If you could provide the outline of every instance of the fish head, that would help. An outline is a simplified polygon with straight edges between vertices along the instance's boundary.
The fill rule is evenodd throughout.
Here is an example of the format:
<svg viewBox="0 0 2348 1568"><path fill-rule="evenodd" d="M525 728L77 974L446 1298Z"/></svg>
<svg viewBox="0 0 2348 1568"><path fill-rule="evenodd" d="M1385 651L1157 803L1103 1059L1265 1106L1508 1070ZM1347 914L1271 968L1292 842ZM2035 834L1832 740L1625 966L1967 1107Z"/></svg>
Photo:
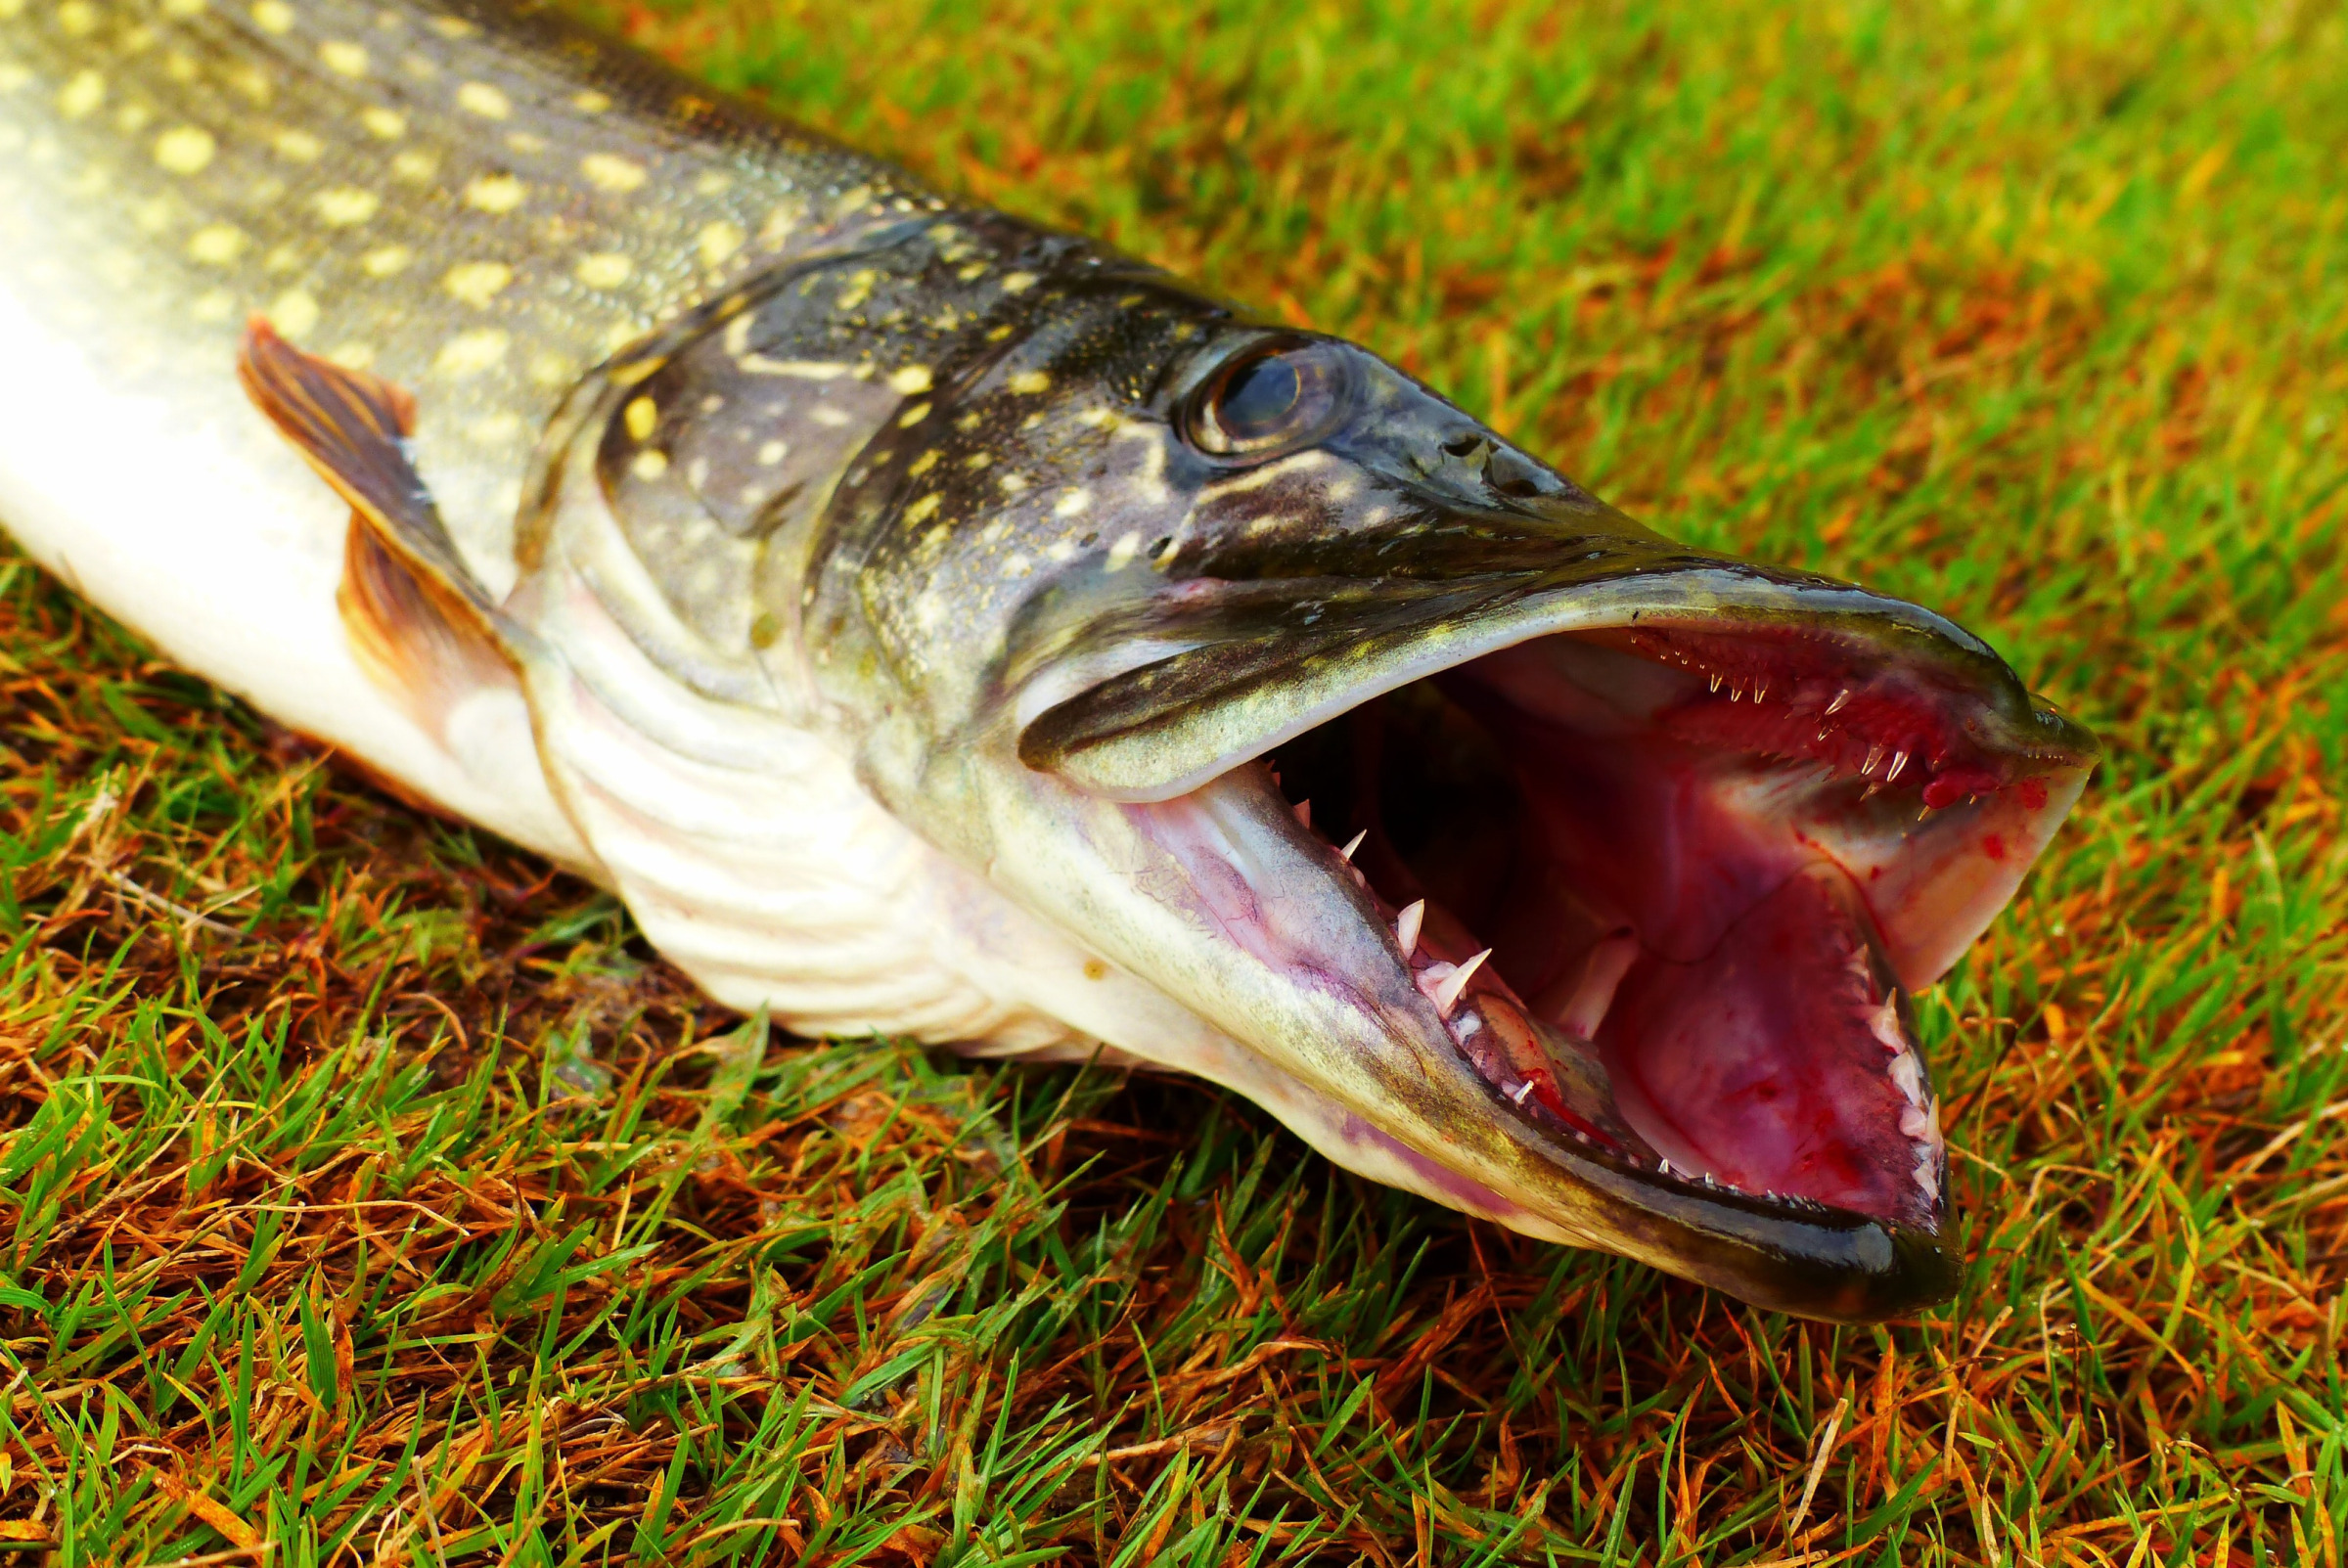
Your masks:
<svg viewBox="0 0 2348 1568"><path fill-rule="evenodd" d="M1355 345L1214 310L1172 288L1125 279L1063 289L1039 326L944 377L920 426L880 438L842 483L811 588L810 645L830 690L863 713L866 776L894 809L1078 943L1153 986L1329 1106L1374 1169L1521 1230L1633 1257L1770 1308L1855 1322L1904 1313L1950 1293L1948 1182L1938 1096L1909 1008L1996 916L2082 789L2098 747L1977 638L1927 609L1819 575L1756 564L1670 541L1595 497L1400 371Z"/></svg>

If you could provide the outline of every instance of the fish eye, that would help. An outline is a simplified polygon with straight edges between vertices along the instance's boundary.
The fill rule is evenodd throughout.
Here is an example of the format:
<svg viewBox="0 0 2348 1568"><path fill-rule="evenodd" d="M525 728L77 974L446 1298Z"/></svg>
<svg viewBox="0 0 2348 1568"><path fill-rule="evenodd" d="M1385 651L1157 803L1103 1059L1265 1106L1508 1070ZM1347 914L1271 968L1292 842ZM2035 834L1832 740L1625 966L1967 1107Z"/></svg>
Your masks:
<svg viewBox="0 0 2348 1568"><path fill-rule="evenodd" d="M1287 449L1328 430L1345 409L1345 362L1332 345L1314 340L1275 339L1248 345L1212 373L1194 397L1187 425L1192 441L1202 450L1217 457L1258 459Z"/></svg>

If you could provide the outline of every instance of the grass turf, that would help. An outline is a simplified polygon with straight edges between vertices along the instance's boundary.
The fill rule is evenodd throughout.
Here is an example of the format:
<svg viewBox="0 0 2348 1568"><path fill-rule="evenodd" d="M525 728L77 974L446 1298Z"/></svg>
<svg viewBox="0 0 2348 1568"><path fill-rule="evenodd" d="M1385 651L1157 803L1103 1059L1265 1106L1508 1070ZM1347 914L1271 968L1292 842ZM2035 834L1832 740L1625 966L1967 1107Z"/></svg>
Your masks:
<svg viewBox="0 0 2348 1568"><path fill-rule="evenodd" d="M1253 1561L2336 1564L2348 1501L2341 1353L2348 1232L2339 779L2348 742L2341 581L2348 32L2336 4L1888 4L1278 5L1196 14L1131 0L1017 0L991 8L791 3L610 15L648 45L979 197L1098 233L1291 317L1364 338L1658 525L1703 542L1837 570L1955 613L2106 738L2111 760L2017 905L1919 1011L1950 1096L1965 1283L1953 1308L1885 1329L1806 1327L1603 1258L1530 1243L1332 1172L1249 1104L1180 1084L961 1064L882 1043L794 1043L699 1005L604 897L344 781L20 564L0 568L1 867L0 1163L0 1534L64 1562L274 1562Z"/></svg>

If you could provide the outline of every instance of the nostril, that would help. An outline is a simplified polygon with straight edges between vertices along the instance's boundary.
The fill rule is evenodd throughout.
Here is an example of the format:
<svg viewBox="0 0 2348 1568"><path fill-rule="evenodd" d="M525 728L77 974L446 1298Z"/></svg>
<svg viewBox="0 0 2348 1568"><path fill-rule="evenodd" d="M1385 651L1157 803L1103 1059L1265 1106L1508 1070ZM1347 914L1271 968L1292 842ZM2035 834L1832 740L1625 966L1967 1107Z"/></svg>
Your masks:
<svg viewBox="0 0 2348 1568"><path fill-rule="evenodd" d="M1511 497L1525 498L1552 492L1559 488L1558 482L1543 470L1522 455L1504 447L1496 449L1486 462L1484 472L1486 483L1497 492Z"/></svg>

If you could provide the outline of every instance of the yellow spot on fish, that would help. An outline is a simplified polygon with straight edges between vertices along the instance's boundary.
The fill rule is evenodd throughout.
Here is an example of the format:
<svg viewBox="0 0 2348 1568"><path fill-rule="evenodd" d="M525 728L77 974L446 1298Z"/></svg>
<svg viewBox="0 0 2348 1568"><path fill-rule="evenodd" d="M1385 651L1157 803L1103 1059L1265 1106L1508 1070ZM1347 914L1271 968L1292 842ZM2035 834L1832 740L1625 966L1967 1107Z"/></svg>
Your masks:
<svg viewBox="0 0 2348 1568"><path fill-rule="evenodd" d="M272 249L263 259L263 267L271 273L283 273L295 270L302 264L303 258L301 251L292 245L280 245Z"/></svg>
<svg viewBox="0 0 2348 1568"><path fill-rule="evenodd" d="M326 351L325 358L347 369L362 370L372 364L375 356L373 346L362 341L353 340L339 344Z"/></svg>
<svg viewBox="0 0 2348 1568"><path fill-rule="evenodd" d="M574 275L583 285L598 289L613 289L622 286L631 274L633 264L626 255L614 252L599 252L582 257L574 269Z"/></svg>
<svg viewBox="0 0 2348 1568"><path fill-rule="evenodd" d="M1032 287L1038 280L1037 276L1029 272L1017 271L1007 275L1003 280L1001 287L1006 293L1021 293Z"/></svg>
<svg viewBox="0 0 2348 1568"><path fill-rule="evenodd" d="M907 409L897 422L898 426L903 428L909 428L923 422L931 411L931 405L925 400Z"/></svg>
<svg viewBox="0 0 2348 1568"><path fill-rule="evenodd" d="M271 98L272 88L268 74L257 65L249 64L240 68L229 71L225 78L230 86L257 106L265 106Z"/></svg>
<svg viewBox="0 0 2348 1568"><path fill-rule="evenodd" d="M199 230L189 239L187 254L197 262L212 265L227 265L234 262L241 253L247 242L245 234L234 226L223 223L213 223Z"/></svg>
<svg viewBox="0 0 2348 1568"><path fill-rule="evenodd" d="M215 290L206 292L196 300L191 307L191 314L200 322L217 322L226 320L235 308L234 297L224 291Z"/></svg>
<svg viewBox="0 0 2348 1568"><path fill-rule="evenodd" d="M1112 572L1123 569L1135 557L1139 550L1141 542L1139 533L1129 531L1117 539L1107 552L1105 563L1106 569Z"/></svg>
<svg viewBox="0 0 2348 1568"><path fill-rule="evenodd" d="M638 478L649 481L658 479L666 473L668 467L667 455L656 448L648 448L637 455L631 466L632 470Z"/></svg>
<svg viewBox="0 0 2348 1568"><path fill-rule="evenodd" d="M998 479L999 486L1008 494L1015 495L1022 493L1028 488L1028 481L1022 476L1015 472L1007 472Z"/></svg>
<svg viewBox="0 0 2348 1568"><path fill-rule="evenodd" d="M869 299L873 286L878 279L878 273L870 268L853 273L836 300L837 308L844 311L853 310Z"/></svg>
<svg viewBox="0 0 2348 1568"><path fill-rule="evenodd" d="M216 149L213 137L202 128L182 125L165 132L155 143L155 159L164 170L183 175L191 175L202 171L213 158Z"/></svg>
<svg viewBox="0 0 2348 1568"><path fill-rule="evenodd" d="M294 24L295 15L292 6L283 0L260 0L252 6L250 14L254 22L266 31L276 34L287 33Z"/></svg>
<svg viewBox="0 0 2348 1568"><path fill-rule="evenodd" d="M1015 374L1007 381L1009 389L1016 394L1031 395L1045 391L1050 385L1050 376L1043 371L1028 371Z"/></svg>
<svg viewBox="0 0 2348 1568"><path fill-rule="evenodd" d="M362 125L369 133L382 140L396 140L406 133L407 122L404 116L393 111L378 106L372 106L361 111L360 118Z"/></svg>
<svg viewBox="0 0 2348 1568"><path fill-rule="evenodd" d="M770 248L778 247L803 223L806 215L806 203L800 200L790 200L780 203L771 210L761 227L759 236L761 244Z"/></svg>
<svg viewBox="0 0 2348 1568"><path fill-rule="evenodd" d="M899 393L908 396L927 391L932 387L932 374L928 366L913 365L895 370L888 378L888 384Z"/></svg>
<svg viewBox="0 0 2348 1568"><path fill-rule="evenodd" d="M170 203L166 199L158 197L139 204L132 212L134 224L143 232L151 234L158 233L169 225L171 213Z"/></svg>
<svg viewBox="0 0 2348 1568"><path fill-rule="evenodd" d="M477 177L467 185L464 196L467 204L485 212L496 214L511 212L522 202L526 192L523 182L511 174L496 174Z"/></svg>
<svg viewBox="0 0 2348 1568"><path fill-rule="evenodd" d="M919 477L936 466L939 456L937 449L931 448L925 451L922 456L908 466L907 471L908 477Z"/></svg>
<svg viewBox="0 0 2348 1568"><path fill-rule="evenodd" d="M574 375L574 368L571 363L559 355L543 353L533 359L528 370L529 380L543 386L560 386L568 382Z"/></svg>
<svg viewBox="0 0 2348 1568"><path fill-rule="evenodd" d="M370 65L368 53L362 46L344 40L331 40L321 44L319 52L322 62L332 70L340 75L356 78L366 74Z"/></svg>
<svg viewBox="0 0 2348 1568"><path fill-rule="evenodd" d="M395 245L380 247L366 252L361 258L361 268L370 276L378 279L390 277L405 269L413 259L413 253L407 246Z"/></svg>
<svg viewBox="0 0 2348 1568"><path fill-rule="evenodd" d="M202 14L205 8L206 0L163 0L161 11L167 17L177 19L191 18Z"/></svg>
<svg viewBox="0 0 2348 1568"><path fill-rule="evenodd" d="M716 220L702 227L696 238L702 265L712 268L721 265L742 248L745 238L744 231L737 225L727 220Z"/></svg>
<svg viewBox="0 0 2348 1568"><path fill-rule="evenodd" d="M589 181L601 189L619 194L632 192L640 188L647 180L647 171L643 165L613 155L598 153L589 155L581 159L580 168Z"/></svg>
<svg viewBox="0 0 2348 1568"><path fill-rule="evenodd" d="M116 115L116 124L125 134L135 135L144 130L154 117L152 109L143 104L131 104L123 107Z"/></svg>
<svg viewBox="0 0 2348 1568"><path fill-rule="evenodd" d="M442 285L446 291L463 301L477 308L484 307L512 282L514 274L510 266L496 261L466 262L450 269L443 277Z"/></svg>
<svg viewBox="0 0 2348 1568"><path fill-rule="evenodd" d="M773 466L782 462L788 452L788 444L781 439L771 439L761 445L756 455L757 462L763 466Z"/></svg>
<svg viewBox="0 0 2348 1568"><path fill-rule="evenodd" d="M491 414L473 421L466 428L467 435L477 444L492 445L511 440L521 431L521 422L518 415L510 411Z"/></svg>
<svg viewBox="0 0 2348 1568"><path fill-rule="evenodd" d="M1079 515L1089 507L1090 499L1089 492L1081 488L1072 488L1063 493L1054 508L1054 515L1064 518Z"/></svg>
<svg viewBox="0 0 2348 1568"><path fill-rule="evenodd" d="M657 426L658 416L656 404L653 398L641 395L629 401L624 411L625 426L632 439L641 442L649 438Z"/></svg>
<svg viewBox="0 0 2348 1568"><path fill-rule="evenodd" d="M506 137L506 145L515 152L529 156L535 156L546 151L549 144L543 137L527 132L513 132Z"/></svg>
<svg viewBox="0 0 2348 1568"><path fill-rule="evenodd" d="M398 154L392 160L391 167L395 175L412 182L421 183L430 180L437 172L438 160L436 155L427 150L413 149Z"/></svg>
<svg viewBox="0 0 2348 1568"><path fill-rule="evenodd" d="M972 453L964 460L964 466L973 470L983 469L992 462L991 454L981 451Z"/></svg>
<svg viewBox="0 0 2348 1568"><path fill-rule="evenodd" d="M583 113L596 114L607 112L611 106L612 100L601 91L588 90L575 94L570 101L572 107Z"/></svg>
<svg viewBox="0 0 2348 1568"><path fill-rule="evenodd" d="M317 136L299 129L287 129L278 134L272 144L278 154L294 161L304 162L313 161L321 156L324 150L323 144Z"/></svg>
<svg viewBox="0 0 2348 1568"><path fill-rule="evenodd" d="M909 525L917 525L934 515L942 504L941 496L935 491L923 496L907 507L903 515L903 521Z"/></svg>
<svg viewBox="0 0 2348 1568"><path fill-rule="evenodd" d="M100 22L96 8L85 0L67 0L58 7L57 20L62 30L71 36L84 36L94 30Z"/></svg>
<svg viewBox="0 0 2348 1568"><path fill-rule="evenodd" d="M483 373L502 364L510 345L510 338L504 331L484 329L461 334L449 339L435 356L434 369L441 374L453 377L466 377Z"/></svg>
<svg viewBox="0 0 2348 1568"><path fill-rule="evenodd" d="M301 290L291 290L282 294L271 304L266 313L272 325L286 336L300 336L314 329L319 319L319 306L311 295Z"/></svg>
<svg viewBox="0 0 2348 1568"><path fill-rule="evenodd" d="M375 216L381 205L380 197L374 192L352 187L339 187L321 193L316 199L316 206L322 221L332 226L347 226L363 223Z"/></svg>
<svg viewBox="0 0 2348 1568"><path fill-rule="evenodd" d="M453 40L460 40L474 35L478 29L473 22L460 18L444 15L431 18L430 26L443 37Z"/></svg>
<svg viewBox="0 0 2348 1568"><path fill-rule="evenodd" d="M467 82L460 86L456 95L456 102L461 109L486 118L501 119L507 118L511 112L510 102L505 93L493 85L479 82Z"/></svg>
<svg viewBox="0 0 2348 1568"><path fill-rule="evenodd" d="M974 281L985 274L988 268L985 262L972 262L959 269L957 275L960 280L967 282Z"/></svg>
<svg viewBox="0 0 2348 1568"><path fill-rule="evenodd" d="M86 69L75 74L59 93L58 110L66 118L77 120L96 111L103 103L106 90L104 78L99 71Z"/></svg>
<svg viewBox="0 0 2348 1568"><path fill-rule="evenodd" d="M721 170L707 170L699 175L694 184L695 193L704 197L720 195L730 188L733 182L732 176Z"/></svg>

